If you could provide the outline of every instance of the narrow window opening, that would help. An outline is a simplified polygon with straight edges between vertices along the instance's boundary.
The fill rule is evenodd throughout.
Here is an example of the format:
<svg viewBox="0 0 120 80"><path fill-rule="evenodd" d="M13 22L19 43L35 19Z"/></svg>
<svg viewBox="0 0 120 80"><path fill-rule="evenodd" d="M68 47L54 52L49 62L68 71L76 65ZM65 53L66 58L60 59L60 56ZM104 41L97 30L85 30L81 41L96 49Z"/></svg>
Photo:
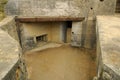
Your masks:
<svg viewBox="0 0 120 80"><path fill-rule="evenodd" d="M39 42L46 42L47 40L47 34L43 35L41 35L36 37L36 41Z"/></svg>
<svg viewBox="0 0 120 80"><path fill-rule="evenodd" d="M102 2L105 0L100 0Z"/></svg>

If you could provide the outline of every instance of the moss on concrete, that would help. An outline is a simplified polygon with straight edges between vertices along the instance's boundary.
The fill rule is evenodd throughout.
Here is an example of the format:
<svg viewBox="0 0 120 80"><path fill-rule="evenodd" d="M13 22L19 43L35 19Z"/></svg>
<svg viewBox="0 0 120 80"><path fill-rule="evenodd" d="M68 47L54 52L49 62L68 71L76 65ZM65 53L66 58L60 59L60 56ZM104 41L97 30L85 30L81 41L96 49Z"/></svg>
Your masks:
<svg viewBox="0 0 120 80"><path fill-rule="evenodd" d="M7 2L7 0L0 0L0 21L5 17L4 10L4 6Z"/></svg>

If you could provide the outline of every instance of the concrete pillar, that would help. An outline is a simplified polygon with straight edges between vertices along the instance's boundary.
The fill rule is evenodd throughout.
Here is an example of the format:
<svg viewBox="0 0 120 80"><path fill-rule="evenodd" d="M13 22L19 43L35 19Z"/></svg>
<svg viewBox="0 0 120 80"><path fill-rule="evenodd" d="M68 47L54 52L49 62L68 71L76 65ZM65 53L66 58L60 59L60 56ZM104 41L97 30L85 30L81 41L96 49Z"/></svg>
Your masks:
<svg viewBox="0 0 120 80"><path fill-rule="evenodd" d="M85 32L84 38L85 36L84 43L84 47L87 48L91 48L91 49L95 47L96 43L96 32L94 31L96 31L95 27L96 23L96 19L95 21L93 17L88 17L87 23L85 27L86 27Z"/></svg>
<svg viewBox="0 0 120 80"><path fill-rule="evenodd" d="M72 22L72 27L71 40L72 40L71 43L72 46L81 47L82 45L82 22Z"/></svg>
<svg viewBox="0 0 120 80"><path fill-rule="evenodd" d="M60 27L60 35L61 41L65 43L67 39L67 35L66 37L67 31L67 26L66 22L61 22Z"/></svg>

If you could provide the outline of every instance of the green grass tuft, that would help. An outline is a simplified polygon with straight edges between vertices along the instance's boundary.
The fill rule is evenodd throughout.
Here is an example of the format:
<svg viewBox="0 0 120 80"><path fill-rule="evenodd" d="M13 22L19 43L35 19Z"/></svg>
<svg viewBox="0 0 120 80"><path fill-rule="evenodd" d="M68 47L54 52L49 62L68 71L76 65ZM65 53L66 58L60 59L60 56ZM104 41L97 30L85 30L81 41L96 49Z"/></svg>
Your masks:
<svg viewBox="0 0 120 80"><path fill-rule="evenodd" d="M5 19L4 8L4 7L7 2L7 0L0 0L0 22L4 17Z"/></svg>

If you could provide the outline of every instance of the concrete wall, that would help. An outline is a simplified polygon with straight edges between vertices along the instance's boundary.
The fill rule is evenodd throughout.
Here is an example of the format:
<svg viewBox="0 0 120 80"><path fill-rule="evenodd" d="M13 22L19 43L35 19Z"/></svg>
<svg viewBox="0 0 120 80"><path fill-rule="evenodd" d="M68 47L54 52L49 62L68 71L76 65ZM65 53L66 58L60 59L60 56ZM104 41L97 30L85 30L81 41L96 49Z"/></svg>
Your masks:
<svg viewBox="0 0 120 80"><path fill-rule="evenodd" d="M17 30L16 23L14 19L15 19L15 17L9 16L8 16L0 22L0 29L1 29L3 30L7 33L13 38L18 41L19 41Z"/></svg>
<svg viewBox="0 0 120 80"><path fill-rule="evenodd" d="M83 33L84 39L83 44L85 45L82 45L86 48L95 48L96 46L96 31L95 33L96 27L95 28L96 24L96 20L90 17L90 19L89 17L87 23L86 21L86 26L83 26Z"/></svg>
<svg viewBox="0 0 120 80"><path fill-rule="evenodd" d="M38 36L42 35L47 34L47 42L52 42L61 43L65 42L62 40L65 34L63 34L62 26L63 28L64 26L64 22L43 22L39 23L21 23L21 26L19 26L20 30L21 40L23 48L24 49L30 49L35 47L36 45L36 40L35 40L37 36ZM70 42L71 41L70 36L71 35L68 35L67 38L67 42ZM71 34L71 30L69 30L66 32L66 36L67 34Z"/></svg>
<svg viewBox="0 0 120 80"><path fill-rule="evenodd" d="M107 15L110 14L114 14L116 2L116 0L102 0L104 1L98 0L9 0L8 4L6 6L6 13L9 15L13 15L30 16L64 16L73 17L84 16L86 17L89 13L90 9L92 8L94 12L94 14L103 14Z"/></svg>
<svg viewBox="0 0 120 80"><path fill-rule="evenodd" d="M72 42L71 40L71 45L74 46L81 47L82 45L82 33L83 35L82 31L83 27L82 22L72 22L72 32L71 36L73 36L71 38Z"/></svg>
<svg viewBox="0 0 120 80"><path fill-rule="evenodd" d="M21 64L26 64L24 63L19 60L15 65L14 63L14 67L13 65L11 69L7 71L8 73L7 72L3 78L0 76L0 79L3 80L27 80L27 75L26 66ZM12 65L7 65L8 67ZM4 70L4 72L5 72L5 71Z"/></svg>
<svg viewBox="0 0 120 80"><path fill-rule="evenodd" d="M120 41L120 36L119 32L120 30L120 26L119 21L120 23L120 19L119 17L111 16L97 16L97 21L96 30L97 36L96 34L97 38L97 60L98 72L98 76L99 80L119 80L120 78L120 69L119 71L120 65L120 53L119 55L120 51L120 45L119 47L120 42L119 39Z"/></svg>
<svg viewBox="0 0 120 80"><path fill-rule="evenodd" d="M36 37L44 34L48 34L48 35L47 38L48 36L48 41L59 42L61 42L60 35L60 22L55 23L57 22L44 22L42 23L24 23L23 26L25 30L26 34L30 35L28 36Z"/></svg>
<svg viewBox="0 0 120 80"><path fill-rule="evenodd" d="M9 0L6 6L5 10L7 15L14 15L26 17L26 16L29 17L45 16L54 17L65 17L63 16L70 17L85 17L85 19L84 24L82 29L83 31L82 43L83 47L88 48L94 48L96 44L95 45L96 41L95 32L95 27L96 15L113 15L115 13L116 1L116 0L84 0Z"/></svg>
<svg viewBox="0 0 120 80"><path fill-rule="evenodd" d="M25 80L26 78L26 70L24 61L22 57L22 50L19 43L17 32L14 20L14 17L8 16L10 17L5 18L4 20L0 22L0 80Z"/></svg>

